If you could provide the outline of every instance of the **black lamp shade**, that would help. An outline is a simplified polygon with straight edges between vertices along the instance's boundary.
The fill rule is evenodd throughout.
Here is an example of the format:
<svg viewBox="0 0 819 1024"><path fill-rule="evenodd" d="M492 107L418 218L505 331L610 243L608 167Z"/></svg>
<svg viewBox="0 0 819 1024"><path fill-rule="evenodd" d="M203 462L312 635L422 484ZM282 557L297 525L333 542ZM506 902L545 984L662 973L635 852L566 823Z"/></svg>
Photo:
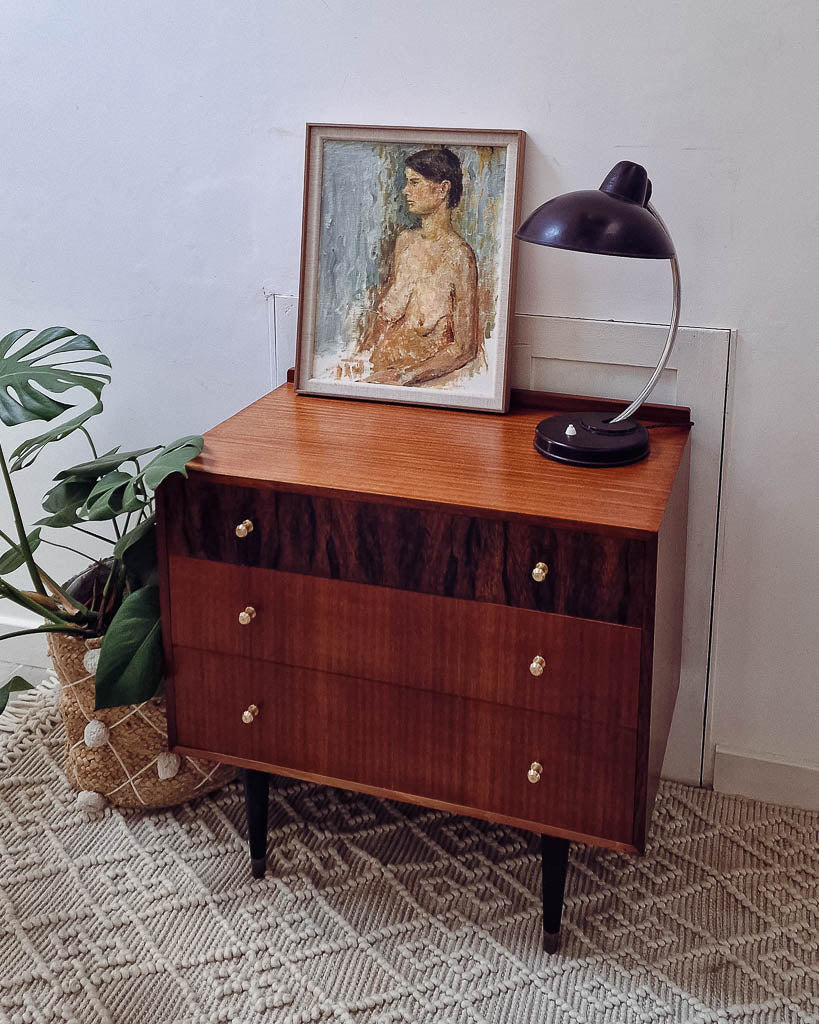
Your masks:
<svg viewBox="0 0 819 1024"><path fill-rule="evenodd" d="M671 259L676 253L671 239L661 224L646 207L651 193L651 185L644 167L623 160L610 171L599 190L586 190L568 193L548 201L532 213L516 232L516 237L525 241L557 248L607 255L653 259Z"/></svg>

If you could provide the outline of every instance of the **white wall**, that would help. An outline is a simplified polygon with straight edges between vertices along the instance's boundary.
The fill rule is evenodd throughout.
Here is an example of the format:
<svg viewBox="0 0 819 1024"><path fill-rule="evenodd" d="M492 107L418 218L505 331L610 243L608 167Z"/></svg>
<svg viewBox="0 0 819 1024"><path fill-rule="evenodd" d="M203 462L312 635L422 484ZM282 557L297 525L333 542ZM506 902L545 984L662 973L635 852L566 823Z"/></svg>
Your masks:
<svg viewBox="0 0 819 1024"><path fill-rule="evenodd" d="M654 198L676 240L683 273L683 323L739 329L731 399L712 690L712 740L737 750L778 755L798 763L816 760L816 645L817 487L816 402L816 156L817 19L814 0L662 0L451 1L404 4L177 1L171 4L99 0L77 4L14 0L4 6L0 100L5 155L0 180L2 330L63 322L96 338L115 363L102 441L136 444L207 428L268 389L270 372L263 286L280 293L297 291L305 121L522 128L529 132L523 208L528 211L558 191L596 186L617 159L645 163L655 184ZM661 322L668 311L667 268L524 247L520 260L518 311ZM25 505L35 510L46 472L25 487Z"/></svg>

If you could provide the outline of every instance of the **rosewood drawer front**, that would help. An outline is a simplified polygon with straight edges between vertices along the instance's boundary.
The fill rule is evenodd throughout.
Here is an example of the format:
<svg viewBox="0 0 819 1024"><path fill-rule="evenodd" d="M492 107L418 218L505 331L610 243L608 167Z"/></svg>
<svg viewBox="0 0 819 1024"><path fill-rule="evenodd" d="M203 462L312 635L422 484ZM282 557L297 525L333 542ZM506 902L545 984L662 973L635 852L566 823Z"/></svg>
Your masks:
<svg viewBox="0 0 819 1024"><path fill-rule="evenodd" d="M494 816L626 844L632 844L636 737L633 730L600 728L595 724L392 685L183 648L174 649L174 687L176 706L176 745L271 766L274 771L313 774L336 784L360 784L419 802L436 801ZM534 761L543 766L539 782L532 784L527 775ZM245 725L241 714L253 705L259 712Z"/></svg>
<svg viewBox="0 0 819 1024"><path fill-rule="evenodd" d="M193 472L187 480L173 476L162 485L170 554L297 573L456 598L482 601L636 626L641 625L645 595L646 544L641 540L568 529L553 529L513 520L483 518L433 509L335 498L232 485ZM532 572L540 562L548 568L541 582L533 579ZM253 528L238 538L235 529L247 520Z"/></svg>
<svg viewBox="0 0 819 1024"><path fill-rule="evenodd" d="M492 604L436 596L263 569L247 568L188 558L170 559L172 640L174 644L414 687L598 722L606 726L637 727L641 631L634 628Z"/></svg>

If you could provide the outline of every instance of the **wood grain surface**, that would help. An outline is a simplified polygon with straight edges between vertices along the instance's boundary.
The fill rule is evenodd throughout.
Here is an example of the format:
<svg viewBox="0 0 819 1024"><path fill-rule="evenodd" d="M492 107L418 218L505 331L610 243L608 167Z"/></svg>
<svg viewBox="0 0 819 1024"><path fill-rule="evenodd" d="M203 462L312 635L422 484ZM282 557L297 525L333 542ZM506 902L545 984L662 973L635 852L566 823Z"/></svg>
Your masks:
<svg viewBox="0 0 819 1024"><path fill-rule="evenodd" d="M541 409L514 408L504 416L298 395L287 383L207 433L202 455L190 465L193 473L204 472L230 483L271 485L286 490L341 497L368 498L412 505L427 504L494 517L516 517L555 525L588 527L600 532L642 537L657 533L688 434L687 427L666 425L652 431L650 456L633 466L596 470L567 466L548 460L533 450L534 427L547 413Z"/></svg>
<svg viewBox="0 0 819 1024"><path fill-rule="evenodd" d="M451 597L489 602L637 626L643 621L644 540L491 518L481 518L433 509L343 499L235 485L196 474L187 479L172 477L163 486L163 507L167 509L169 551L216 561L301 573ZM546 580L537 584L530 573L538 561L548 565ZM254 529L246 538L236 538L236 524L251 519Z"/></svg>
<svg viewBox="0 0 819 1024"><path fill-rule="evenodd" d="M627 845L631 844L635 755L634 730L603 729L591 723L359 679L177 647L174 652L177 711L175 742L248 763L273 765L284 773L306 772L344 784L344 780L396 792L537 823L539 831L564 830ZM544 765L540 783L530 784L526 775L534 760ZM259 715L250 726L242 723L241 713L250 704L258 705Z"/></svg>
<svg viewBox="0 0 819 1024"><path fill-rule="evenodd" d="M597 722L603 727L636 728L640 663L640 629L478 602L443 598L371 586L184 558L170 559L172 631L175 644L434 691ZM249 625L240 625L237 614L249 604L257 613ZM542 676L534 677L528 668L537 654L546 660Z"/></svg>
<svg viewBox="0 0 819 1024"><path fill-rule="evenodd" d="M624 850L642 850L678 680L684 558L688 427L672 409L651 436L651 456L639 464L612 470L576 469L545 460L530 447L535 426L547 410L515 407L505 416L296 396L290 386L277 390L209 433L188 479L171 477L157 495L159 560L170 743L180 750L405 800ZM527 672L534 652L547 657L547 670L538 680ZM252 702L263 708L253 727L242 725L240 712ZM541 783L529 784L525 773L533 759L545 765ZM258 609L250 627L239 627L236 616L247 603ZM538 560L550 566L545 581L535 583L530 571ZM234 527L248 518L254 532L237 539Z"/></svg>
<svg viewBox="0 0 819 1024"><path fill-rule="evenodd" d="M650 649L644 644L644 655L651 658L651 665L644 668L640 701L639 771L638 792L645 792L645 805L635 807L635 825L636 845L642 850L647 835L671 727L680 680L682 652L682 627L684 602L690 448L687 448L670 497L657 542L655 579L646 583L646 589L653 583L655 600L647 602L645 633L650 634L653 641ZM643 773L647 779L643 787Z"/></svg>

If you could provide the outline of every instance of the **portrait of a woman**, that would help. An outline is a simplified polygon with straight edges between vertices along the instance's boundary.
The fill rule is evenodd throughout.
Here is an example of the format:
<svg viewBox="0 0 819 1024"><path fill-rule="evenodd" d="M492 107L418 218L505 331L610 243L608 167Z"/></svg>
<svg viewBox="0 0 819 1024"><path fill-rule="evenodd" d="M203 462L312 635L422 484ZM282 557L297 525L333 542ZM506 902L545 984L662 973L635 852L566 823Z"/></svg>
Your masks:
<svg viewBox="0 0 819 1024"><path fill-rule="evenodd" d="M460 408L502 411L508 402L507 377L513 283L514 228L517 223L524 137L522 132L310 124L307 131L302 259L295 383L299 393Z"/></svg>
<svg viewBox="0 0 819 1024"><path fill-rule="evenodd" d="M424 149L407 157L403 193L409 213L420 218L420 227L402 230L396 238L391 270L378 295L375 313L356 346L354 355L364 357L372 371L362 378L366 382L409 386L418 385L443 377L471 362L479 354L478 276L475 254L471 246L453 229L451 212L462 201L463 177L460 161L450 149Z"/></svg>

